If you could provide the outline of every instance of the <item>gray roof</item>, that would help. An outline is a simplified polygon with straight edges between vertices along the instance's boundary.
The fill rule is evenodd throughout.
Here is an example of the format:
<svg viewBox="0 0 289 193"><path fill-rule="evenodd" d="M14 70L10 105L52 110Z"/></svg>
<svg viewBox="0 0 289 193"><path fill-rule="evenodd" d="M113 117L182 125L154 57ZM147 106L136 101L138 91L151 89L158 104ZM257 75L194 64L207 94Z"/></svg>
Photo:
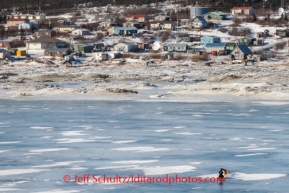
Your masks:
<svg viewBox="0 0 289 193"><path fill-rule="evenodd" d="M206 47L225 47L226 45L226 43L208 43L207 42Z"/></svg>
<svg viewBox="0 0 289 193"><path fill-rule="evenodd" d="M196 18L197 18L203 23L207 23L207 21L202 17L204 16L196 16Z"/></svg>
<svg viewBox="0 0 289 193"><path fill-rule="evenodd" d="M247 45L237 45L237 46L240 50L241 51L245 54L252 54L252 52Z"/></svg>
<svg viewBox="0 0 289 193"><path fill-rule="evenodd" d="M133 27L115 27L115 29L120 30L137 30L137 28Z"/></svg>
<svg viewBox="0 0 289 193"><path fill-rule="evenodd" d="M26 42L29 43L61 43L65 42L48 36L43 36L38 38L37 38L33 40Z"/></svg>
<svg viewBox="0 0 289 193"><path fill-rule="evenodd" d="M6 49L0 48L0 53L8 52Z"/></svg>

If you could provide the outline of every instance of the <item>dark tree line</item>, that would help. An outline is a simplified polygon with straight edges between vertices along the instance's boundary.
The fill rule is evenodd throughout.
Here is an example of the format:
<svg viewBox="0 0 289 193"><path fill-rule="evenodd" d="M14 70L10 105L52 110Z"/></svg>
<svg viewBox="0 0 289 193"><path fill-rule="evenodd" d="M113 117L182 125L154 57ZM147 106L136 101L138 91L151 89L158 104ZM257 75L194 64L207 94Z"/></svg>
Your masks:
<svg viewBox="0 0 289 193"><path fill-rule="evenodd" d="M83 4L82 5L86 4L86 6L104 6L108 4L117 5L129 5L133 4L140 5L144 4L164 2L164 0L105 0L107 1L99 0L55 0L57 1L49 0L1 0L0 7L0 11L10 13L16 6L18 12L26 13L31 12L29 13L38 11L38 8L41 7L41 10L45 12L58 13L61 11L66 12L72 11L70 10L77 7L75 5ZM261 0L246 0L248 1L240 0L181 0L174 3L180 3L184 5L188 4L194 6L198 2L199 6L206 6L210 7L212 11L217 10L228 12L234 6L252 6L256 9L262 9L267 10L271 8L272 10L276 10L281 7L280 0L269 0L265 1ZM284 7L288 7L289 1L286 0ZM1 17L0 20L1 23Z"/></svg>

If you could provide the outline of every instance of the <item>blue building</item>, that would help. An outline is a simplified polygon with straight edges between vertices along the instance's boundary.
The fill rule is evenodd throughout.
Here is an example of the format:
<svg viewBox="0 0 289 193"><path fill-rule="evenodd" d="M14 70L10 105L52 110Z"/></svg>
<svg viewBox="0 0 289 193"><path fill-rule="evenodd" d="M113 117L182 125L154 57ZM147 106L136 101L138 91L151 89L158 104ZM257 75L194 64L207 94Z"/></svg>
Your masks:
<svg viewBox="0 0 289 193"><path fill-rule="evenodd" d="M205 36L201 38L200 45L205 46L206 46L207 43L220 43L221 41L219 37L213 36Z"/></svg>
<svg viewBox="0 0 289 193"><path fill-rule="evenodd" d="M188 46L189 45L181 43L179 44L169 44L166 46L164 46L164 51L172 51L183 52L187 52Z"/></svg>
<svg viewBox="0 0 289 193"><path fill-rule="evenodd" d="M115 27L113 33L115 35L126 35L131 36L133 34L138 33L138 32L137 28L133 27Z"/></svg>

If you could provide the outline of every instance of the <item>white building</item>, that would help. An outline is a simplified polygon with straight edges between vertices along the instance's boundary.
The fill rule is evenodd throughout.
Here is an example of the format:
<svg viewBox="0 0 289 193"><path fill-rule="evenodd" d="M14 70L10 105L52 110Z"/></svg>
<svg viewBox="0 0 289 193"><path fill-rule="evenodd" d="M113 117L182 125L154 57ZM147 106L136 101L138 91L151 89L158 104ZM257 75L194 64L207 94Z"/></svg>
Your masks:
<svg viewBox="0 0 289 193"><path fill-rule="evenodd" d="M201 16L195 16L195 18L193 18L191 24L192 24L192 28L203 28L207 27L207 21Z"/></svg>
<svg viewBox="0 0 289 193"><path fill-rule="evenodd" d="M116 51L127 52L136 51L138 50L138 46L134 43L127 42L123 43L119 43L114 46L114 50Z"/></svg>
<svg viewBox="0 0 289 193"><path fill-rule="evenodd" d="M31 50L43 50L50 48L66 48L67 46L66 42L64 42L60 40L53 38L52 38L48 36L43 36L36 39L26 42L26 48L28 53L30 49Z"/></svg>
<svg viewBox="0 0 289 193"><path fill-rule="evenodd" d="M121 54L117 52L97 52L93 54L93 57L97 60L99 61L108 59L112 59L117 58L121 56Z"/></svg>
<svg viewBox="0 0 289 193"><path fill-rule="evenodd" d="M90 33L91 32L87 29L83 28L78 28L80 29L76 29L71 32L72 35L79 36L89 35Z"/></svg>
<svg viewBox="0 0 289 193"><path fill-rule="evenodd" d="M254 12L254 8L250 7L233 7L231 10L231 11L232 16L239 15L254 15L255 11Z"/></svg>
<svg viewBox="0 0 289 193"><path fill-rule="evenodd" d="M21 29L26 30L31 30L33 28L38 29L38 24L33 22L23 22L25 23L18 24L18 29L21 30Z"/></svg>

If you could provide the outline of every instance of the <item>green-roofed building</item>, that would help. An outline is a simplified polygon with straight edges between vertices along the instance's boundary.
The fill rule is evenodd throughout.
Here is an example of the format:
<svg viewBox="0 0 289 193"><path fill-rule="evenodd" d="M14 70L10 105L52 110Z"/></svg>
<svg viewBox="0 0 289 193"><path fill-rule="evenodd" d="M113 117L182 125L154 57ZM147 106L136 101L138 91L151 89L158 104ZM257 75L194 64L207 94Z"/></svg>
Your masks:
<svg viewBox="0 0 289 193"><path fill-rule="evenodd" d="M210 12L203 15L203 16L206 21L215 20L225 20L227 16L227 14L223 12L219 11L214 11L216 12Z"/></svg>

